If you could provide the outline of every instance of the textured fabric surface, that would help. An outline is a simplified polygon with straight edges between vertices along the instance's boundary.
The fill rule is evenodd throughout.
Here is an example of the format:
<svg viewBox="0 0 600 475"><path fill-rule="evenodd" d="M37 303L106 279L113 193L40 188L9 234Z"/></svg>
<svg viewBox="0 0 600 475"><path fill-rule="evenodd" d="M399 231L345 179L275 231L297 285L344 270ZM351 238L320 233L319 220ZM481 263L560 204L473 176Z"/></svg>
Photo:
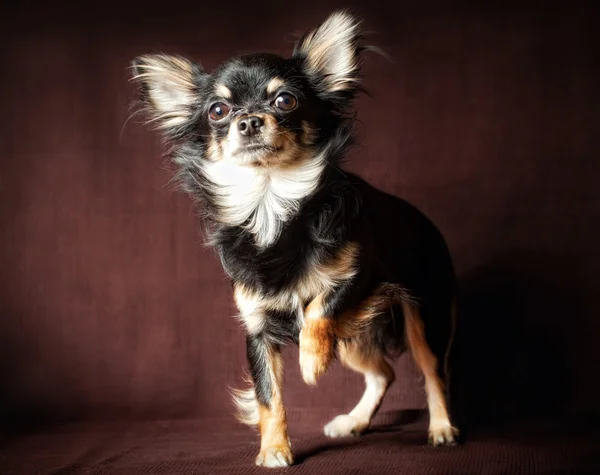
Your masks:
<svg viewBox="0 0 600 475"><path fill-rule="evenodd" d="M207 419L200 421L165 421L130 423L77 425L13 439L10 444L0 449L0 472L4 475L53 475L106 474L133 475L252 474L267 473L356 475L361 474L515 474L596 474L600 469L596 451L600 438L597 432L574 430L562 425L542 423L473 433L468 443L462 446L436 449L426 445L426 425L422 418L398 425L393 414L382 414L371 432L362 437L334 441L323 436L318 426L305 423L307 419L315 420L314 414L292 411L290 434L296 455L296 464L288 469L267 469L255 467L253 462L258 449L258 443L253 433L226 419Z"/></svg>
<svg viewBox="0 0 600 475"><path fill-rule="evenodd" d="M258 440L249 430L231 423L230 387L241 387L245 369L244 333L235 319L230 287L213 252L203 246L191 200L174 189L158 136L130 114L134 93L127 68L134 55L158 51L188 55L210 69L234 54L263 50L289 55L294 35L314 26L336 7L351 6L365 19L369 42L381 47L393 61L372 54L365 59L365 82L373 96L358 100L357 147L350 153L348 167L385 191L398 194L424 211L444 232L454 259L461 289L461 313L454 373L468 420L490 427L527 416L600 411L598 368L600 261L600 189L598 182L600 102L599 32L594 2L451 2L437 1L288 3L224 2L209 4L104 0L73 6L36 2L3 2L0 89L3 122L0 128L0 428L23 435L3 441L0 473L106 473L242 473L252 461ZM328 443L317 430L328 417L351 408L363 391L362 379L335 364L315 389L305 387L299 376L297 348L285 352L285 402L298 422L291 430L302 462L293 473L367 473L368 467L408 473L555 473L588 463L583 460L590 443L579 430L487 431L459 450L434 452L422 446L425 432L408 430L379 431L352 443ZM397 379L381 407L384 412L425 408L422 382L409 356L395 362ZM100 428L88 421L122 421L120 426ZM132 421L188 419L164 424ZM84 425L61 430L62 421ZM304 427L300 414L314 414Z"/></svg>

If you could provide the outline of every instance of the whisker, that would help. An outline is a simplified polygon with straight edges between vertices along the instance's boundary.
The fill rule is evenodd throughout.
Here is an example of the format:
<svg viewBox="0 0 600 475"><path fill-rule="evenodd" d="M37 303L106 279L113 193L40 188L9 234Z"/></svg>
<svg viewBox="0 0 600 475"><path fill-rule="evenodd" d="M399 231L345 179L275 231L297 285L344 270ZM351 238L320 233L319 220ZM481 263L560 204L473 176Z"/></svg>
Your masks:
<svg viewBox="0 0 600 475"><path fill-rule="evenodd" d="M124 131L126 127L130 120L134 118L135 116L140 114L144 112L143 108L135 111L131 114L128 117L125 121L120 132L119 139L120 143L122 139Z"/></svg>

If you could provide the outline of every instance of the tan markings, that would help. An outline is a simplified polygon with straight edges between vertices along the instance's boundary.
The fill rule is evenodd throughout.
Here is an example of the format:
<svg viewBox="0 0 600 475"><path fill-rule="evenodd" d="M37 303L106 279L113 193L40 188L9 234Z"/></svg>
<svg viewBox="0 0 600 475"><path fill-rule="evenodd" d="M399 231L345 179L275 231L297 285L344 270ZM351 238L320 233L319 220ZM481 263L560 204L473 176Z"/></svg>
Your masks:
<svg viewBox="0 0 600 475"><path fill-rule="evenodd" d="M273 115L269 114L256 114L264 120L265 124L263 133L268 143L271 143L274 147L285 150L295 146L293 135L288 131L284 129L280 130L277 121ZM280 153L278 156L279 162L286 162L279 155L284 155Z"/></svg>
<svg viewBox="0 0 600 475"><path fill-rule="evenodd" d="M274 94L280 88L284 85L284 81L281 78L277 77L273 77L269 82L267 86L267 93L270 94Z"/></svg>
<svg viewBox="0 0 600 475"><path fill-rule="evenodd" d="M273 146L273 152L266 152L261 156L254 156L251 162L245 164L259 169L267 167L284 171L291 171L311 168L311 164L315 168L319 168L322 164L320 159L316 159L314 151L310 148L314 141L315 134L311 132L311 128L304 128L301 140L297 139L294 133L278 125L276 118L270 114L253 114L263 119L264 125L260 131L266 145ZM240 149L244 148L237 125L242 116L233 120L226 137L220 145L220 156L224 158L235 157L235 161L243 161L243 150L240 155Z"/></svg>
<svg viewBox="0 0 600 475"><path fill-rule="evenodd" d="M267 141L280 151L277 153L267 158L268 165L277 165L281 167L296 166L301 165L298 163L303 156L305 152L299 147L294 136L289 130L279 127L274 116L267 114L261 116L265 122L266 127L264 133Z"/></svg>
<svg viewBox="0 0 600 475"><path fill-rule="evenodd" d="M451 305L450 313L451 319L451 331L447 349L444 358L444 372L446 379L449 379L451 371L450 364L450 360L451 352L456 330L457 322L457 299L454 295Z"/></svg>
<svg viewBox="0 0 600 475"><path fill-rule="evenodd" d="M338 352L341 363L351 369L365 376L365 392L355 408L348 414L338 416L325 426L324 431L328 437L341 437L360 434L367 429L383 398L388 388L394 380L394 371L377 350L366 346L372 342L362 342L358 340L345 340L338 343Z"/></svg>
<svg viewBox="0 0 600 475"><path fill-rule="evenodd" d="M158 124L158 128L167 128L181 125L191 117L191 110L189 106L194 102L194 92L196 87L193 81L193 72L192 63L181 57L158 54L140 56L137 60L137 73L131 79L146 85L148 93L148 105L152 117L148 122Z"/></svg>
<svg viewBox="0 0 600 475"><path fill-rule="evenodd" d="M259 422L258 426L261 436L261 444L260 451L256 459L256 464L271 467L290 465L293 463L293 459L290 442L287 431L287 420L282 398L283 370L283 361L280 352L270 347L268 354L268 365L271 380L272 392L271 398L269 406L259 405Z"/></svg>
<svg viewBox="0 0 600 475"><path fill-rule="evenodd" d="M222 160L222 150L220 145L215 137L211 137L208 143L207 148L207 154L210 159L214 161Z"/></svg>
<svg viewBox="0 0 600 475"><path fill-rule="evenodd" d="M297 299L290 293L283 293L273 296L266 296L250 289L239 283L234 283L234 299L237 307L240 313L240 317L250 334L256 334L263 330L266 320L266 312L270 310L296 312L299 306Z"/></svg>
<svg viewBox="0 0 600 475"><path fill-rule="evenodd" d="M263 119L263 120L269 129L269 127L273 128L277 127L277 122L274 116L270 114L251 114L257 116Z"/></svg>
<svg viewBox="0 0 600 475"><path fill-rule="evenodd" d="M306 121L302 121L302 129L303 133L302 138L304 145L309 146L314 144L316 139L317 133L315 129Z"/></svg>
<svg viewBox="0 0 600 475"><path fill-rule="evenodd" d="M334 287L342 282L352 279L357 272L356 263L358 256L358 245L351 241L339 251L337 255L326 261L313 266L296 287L300 300L304 302L309 301L304 313L303 325L300 335L300 365L303 378L306 383L314 385L319 377L326 371L333 357L336 324L330 315L325 314L325 309L327 295Z"/></svg>
<svg viewBox="0 0 600 475"><path fill-rule="evenodd" d="M343 12L335 12L321 26L306 36L299 48L305 54L310 68L314 71L324 76L324 82L331 91L348 89L356 81L355 74L358 69L358 57L354 43L359 32L359 24L352 16Z"/></svg>
<svg viewBox="0 0 600 475"><path fill-rule="evenodd" d="M277 153L265 154L256 165L280 165L294 162L301 155L302 151L296 142L292 133L284 129L280 129L274 116L270 114L252 114L261 118L264 122L261 132L265 143L277 149ZM237 125L244 115L235 119L229 128L227 136L223 143L223 153L229 156L233 156L241 146L240 134Z"/></svg>
<svg viewBox="0 0 600 475"><path fill-rule="evenodd" d="M403 302L402 306L405 320L406 334L410 349L417 364L424 375L428 407L430 416L429 433L430 442L434 445L452 444L457 430L451 426L448 414L444 392L444 385L437 373L437 361L426 341L423 323L417 307L409 302Z"/></svg>
<svg viewBox="0 0 600 475"><path fill-rule="evenodd" d="M337 337L348 339L356 337L369 325L371 321L379 315L388 311L395 305L399 305L406 301L412 302L411 296L401 285L385 283L377 287L371 296L362 301L356 308L348 310L340 315L336 321L336 327L335 332Z"/></svg>
<svg viewBox="0 0 600 475"><path fill-rule="evenodd" d="M220 96L223 98L227 99L231 99L232 95L231 91L228 87L223 84L217 84L215 88L215 92Z"/></svg>
<svg viewBox="0 0 600 475"><path fill-rule="evenodd" d="M305 320L316 320L324 317L324 295L319 293L309 304L305 310L304 316Z"/></svg>
<svg viewBox="0 0 600 475"><path fill-rule="evenodd" d="M299 340L300 367L304 381L308 384L314 385L319 376L323 374L327 369L333 357L334 329L334 324L333 320L324 315L324 294L319 294L305 309L303 326L300 333Z"/></svg>
<svg viewBox="0 0 600 475"><path fill-rule="evenodd" d="M296 170L302 170L311 167L311 162L312 157L309 152L303 150L295 144L290 144L293 139L292 135L287 132L281 131L283 132L277 132L281 135L275 139L278 145L274 145L280 150L276 154L272 155L265 160L266 165L277 167L280 170L287 173L292 173Z"/></svg>
<svg viewBox="0 0 600 475"><path fill-rule="evenodd" d="M326 261L313 266L299 282L296 289L301 300L306 302L314 298L320 293L327 292L331 290L342 282L350 280L355 276L358 269L356 265L359 253L359 247L357 243L353 242L349 242L340 250L336 256Z"/></svg>

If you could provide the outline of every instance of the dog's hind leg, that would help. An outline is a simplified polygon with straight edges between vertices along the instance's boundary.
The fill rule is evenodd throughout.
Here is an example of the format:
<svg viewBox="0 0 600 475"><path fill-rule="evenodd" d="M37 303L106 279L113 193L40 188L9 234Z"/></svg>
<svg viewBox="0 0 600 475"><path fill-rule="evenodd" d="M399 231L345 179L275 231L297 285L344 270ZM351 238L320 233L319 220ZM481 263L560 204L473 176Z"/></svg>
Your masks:
<svg viewBox="0 0 600 475"><path fill-rule="evenodd" d="M438 326L450 329L442 335L431 336L427 339L424 323L418 307L410 302L405 300L402 304L405 321L406 335L411 352L418 366L425 378L425 387L430 418L429 431L429 441L433 446L454 444L458 431L452 425L449 418L445 388L445 370L439 366L445 364L444 357L451 343L452 331L451 325L445 325L451 321L436 322ZM455 310L453 305L452 312Z"/></svg>
<svg viewBox="0 0 600 475"><path fill-rule="evenodd" d="M366 388L362 397L354 409L347 414L341 415L335 418L324 427L325 434L330 437L341 437L360 434L367 429L380 404L387 389L394 380L394 372L378 349L370 347L359 340L341 341L338 345L338 352L341 363L353 370L364 375Z"/></svg>

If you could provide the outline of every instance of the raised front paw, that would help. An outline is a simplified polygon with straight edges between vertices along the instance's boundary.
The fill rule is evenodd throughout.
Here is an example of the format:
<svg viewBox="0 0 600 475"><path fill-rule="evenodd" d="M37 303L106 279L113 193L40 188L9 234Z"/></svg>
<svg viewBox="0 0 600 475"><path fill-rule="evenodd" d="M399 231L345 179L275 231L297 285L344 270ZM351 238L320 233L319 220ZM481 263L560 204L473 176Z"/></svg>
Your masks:
<svg viewBox="0 0 600 475"><path fill-rule="evenodd" d="M255 461L256 465L270 468L285 467L293 464L293 456L289 446L278 446L271 446L261 450Z"/></svg>
<svg viewBox="0 0 600 475"><path fill-rule="evenodd" d="M317 379L326 371L333 357L333 348L334 338L330 328L330 322L325 320L310 322L306 322L300 333L299 343L300 355L300 364L302 376L306 384L312 385L316 384Z"/></svg>

